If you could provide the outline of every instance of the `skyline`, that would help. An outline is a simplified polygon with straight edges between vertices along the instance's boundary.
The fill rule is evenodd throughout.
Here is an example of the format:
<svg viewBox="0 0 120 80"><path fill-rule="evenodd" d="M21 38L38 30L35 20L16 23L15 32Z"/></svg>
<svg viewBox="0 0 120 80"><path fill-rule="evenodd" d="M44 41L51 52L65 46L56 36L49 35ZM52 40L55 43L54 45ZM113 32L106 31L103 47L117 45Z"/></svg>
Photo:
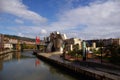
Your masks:
<svg viewBox="0 0 120 80"><path fill-rule="evenodd" d="M45 36L48 36L50 32L57 31L67 34L68 37L77 37L83 39L91 39L110 38L116 38L120 37L120 8L120 0L0 0L0 33L14 35L25 37L35 38L36 36L40 36L41 38Z"/></svg>

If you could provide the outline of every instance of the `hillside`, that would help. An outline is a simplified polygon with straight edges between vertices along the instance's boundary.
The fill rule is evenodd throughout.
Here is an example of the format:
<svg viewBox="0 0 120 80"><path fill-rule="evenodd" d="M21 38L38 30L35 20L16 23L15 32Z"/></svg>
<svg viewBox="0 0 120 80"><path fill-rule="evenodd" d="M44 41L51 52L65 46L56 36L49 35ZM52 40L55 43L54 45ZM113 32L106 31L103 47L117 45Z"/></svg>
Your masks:
<svg viewBox="0 0 120 80"><path fill-rule="evenodd" d="M14 35L12 35L4 34L4 37L6 37L15 39L27 41L31 41L34 42L36 40L32 38L22 37Z"/></svg>

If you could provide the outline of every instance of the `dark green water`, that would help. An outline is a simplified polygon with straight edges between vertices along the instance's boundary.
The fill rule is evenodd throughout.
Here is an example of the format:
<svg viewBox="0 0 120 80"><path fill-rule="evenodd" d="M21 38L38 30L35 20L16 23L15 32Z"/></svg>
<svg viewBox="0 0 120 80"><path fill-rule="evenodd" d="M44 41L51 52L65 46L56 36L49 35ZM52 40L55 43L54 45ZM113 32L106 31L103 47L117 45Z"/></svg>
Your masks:
<svg viewBox="0 0 120 80"><path fill-rule="evenodd" d="M0 60L0 80L77 80L77 78L71 76L58 69L57 69L50 65L44 62L39 59L38 59L34 56L33 56L31 51L27 51L29 52L18 53L20 52L15 53L11 53L7 55L4 59Z"/></svg>

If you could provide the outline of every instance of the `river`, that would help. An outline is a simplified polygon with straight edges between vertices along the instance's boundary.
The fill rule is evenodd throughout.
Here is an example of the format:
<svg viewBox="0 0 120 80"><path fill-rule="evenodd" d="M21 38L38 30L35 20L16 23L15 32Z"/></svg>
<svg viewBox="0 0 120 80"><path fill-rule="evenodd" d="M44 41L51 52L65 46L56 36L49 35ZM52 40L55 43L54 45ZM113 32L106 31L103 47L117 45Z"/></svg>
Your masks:
<svg viewBox="0 0 120 80"><path fill-rule="evenodd" d="M24 52L20 53L21 52L11 53L7 54L6 57L5 57L2 59L0 59L0 80L78 80L78 79L70 75L59 69L54 67L49 64L48 64L43 61L42 61L34 56L33 54L32 56L32 51L28 51Z"/></svg>

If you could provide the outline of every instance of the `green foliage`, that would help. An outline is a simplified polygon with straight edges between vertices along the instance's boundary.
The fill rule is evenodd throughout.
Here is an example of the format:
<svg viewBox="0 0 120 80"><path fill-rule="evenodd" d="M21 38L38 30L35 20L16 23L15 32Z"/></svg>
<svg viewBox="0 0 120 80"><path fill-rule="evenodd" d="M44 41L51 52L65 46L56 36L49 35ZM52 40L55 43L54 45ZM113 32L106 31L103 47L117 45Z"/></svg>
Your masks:
<svg viewBox="0 0 120 80"><path fill-rule="evenodd" d="M30 45L23 43L23 49L35 49L35 45L32 45L28 44Z"/></svg>
<svg viewBox="0 0 120 80"><path fill-rule="evenodd" d="M74 46L73 44L73 51L68 51L68 54L74 57L77 55L77 56L82 55L82 50L79 50L79 44L75 44Z"/></svg>
<svg viewBox="0 0 120 80"><path fill-rule="evenodd" d="M96 50L94 49L91 51L96 54L100 54L101 53L101 49Z"/></svg>
<svg viewBox="0 0 120 80"><path fill-rule="evenodd" d="M68 51L68 54L72 56L75 56L76 52L75 54L75 51Z"/></svg>
<svg viewBox="0 0 120 80"><path fill-rule="evenodd" d="M73 50L75 51L79 50L79 44L75 44L77 45L73 45Z"/></svg>
<svg viewBox="0 0 120 80"><path fill-rule="evenodd" d="M115 64L119 64L120 65L119 61L120 63L120 46L115 44L113 44L108 46L107 45L106 50L109 50L111 53L110 62Z"/></svg>
<svg viewBox="0 0 120 80"><path fill-rule="evenodd" d="M68 54L74 57L76 57L76 54L78 56L82 56L82 50L74 50L72 51L68 51Z"/></svg>
<svg viewBox="0 0 120 80"><path fill-rule="evenodd" d="M101 41L98 41L96 46L99 47L104 47L104 45L103 40L99 40Z"/></svg>
<svg viewBox="0 0 120 80"><path fill-rule="evenodd" d="M27 47L25 43L23 43L23 49L26 49Z"/></svg>

